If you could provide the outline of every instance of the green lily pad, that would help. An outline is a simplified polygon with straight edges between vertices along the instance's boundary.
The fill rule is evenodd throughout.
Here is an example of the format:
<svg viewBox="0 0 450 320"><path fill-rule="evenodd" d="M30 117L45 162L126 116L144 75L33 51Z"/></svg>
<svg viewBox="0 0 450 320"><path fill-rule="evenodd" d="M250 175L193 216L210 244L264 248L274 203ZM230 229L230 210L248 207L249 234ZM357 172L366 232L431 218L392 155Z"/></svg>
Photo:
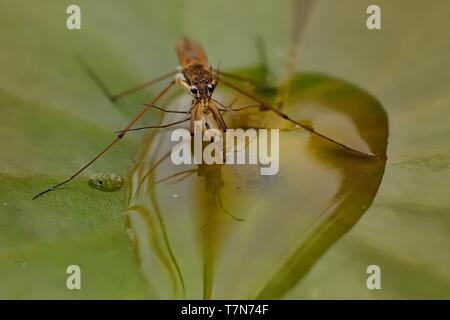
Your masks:
<svg viewBox="0 0 450 320"><path fill-rule="evenodd" d="M441 35L448 29L449 2L377 1L382 10L382 31L369 31L365 26L367 1L314 2L310 1L188 1L76 1L82 9L82 30L66 30L66 7L74 2L42 0L37 11L22 1L0 2L0 32L4 45L0 53L0 275L0 298L130 298L368 298L449 298L450 286L449 149L448 110L450 74L447 69L450 41ZM39 191L68 177L96 154L162 87L155 86L113 105L83 65L92 69L110 92L117 92L172 70L177 63L173 45L180 36L189 36L202 42L213 66L266 80L268 86L256 88L259 96L276 104L279 89L288 99L283 109L303 124L363 151L389 157L366 161L333 146L264 111L251 110L226 117L229 126L283 127L280 174L262 178L254 166L216 166L192 168L184 174L165 180L179 170L167 159L151 170L170 145L162 133L131 133L98 162L70 184L35 201L30 200ZM87 181L94 172L114 172L125 178L131 167L130 184L118 192L107 193L89 188ZM82 291L66 289L66 268L76 263L82 270ZM382 290L369 290L366 286L368 265L379 265L382 273ZM176 90L159 104L179 109L187 104ZM151 110L139 124L149 124L169 120ZM225 103L233 100L233 93L219 86L216 97ZM285 86L286 61L291 59L291 81ZM148 172L144 185L135 183ZM297 56L288 56L292 48L298 48ZM228 214L245 219L238 222Z"/></svg>

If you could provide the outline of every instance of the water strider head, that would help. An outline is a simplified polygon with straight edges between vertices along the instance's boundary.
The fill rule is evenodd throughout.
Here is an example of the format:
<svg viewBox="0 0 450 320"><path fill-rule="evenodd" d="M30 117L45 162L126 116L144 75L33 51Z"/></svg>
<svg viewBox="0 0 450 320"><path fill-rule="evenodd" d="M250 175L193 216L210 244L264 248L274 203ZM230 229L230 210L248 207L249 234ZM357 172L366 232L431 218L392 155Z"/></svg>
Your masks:
<svg viewBox="0 0 450 320"><path fill-rule="evenodd" d="M189 66L183 70L184 82L185 80L184 86L188 89L190 93L203 107L207 107L210 101L216 85L217 83L217 79L212 77L212 73L210 68L206 68L203 64L194 64Z"/></svg>

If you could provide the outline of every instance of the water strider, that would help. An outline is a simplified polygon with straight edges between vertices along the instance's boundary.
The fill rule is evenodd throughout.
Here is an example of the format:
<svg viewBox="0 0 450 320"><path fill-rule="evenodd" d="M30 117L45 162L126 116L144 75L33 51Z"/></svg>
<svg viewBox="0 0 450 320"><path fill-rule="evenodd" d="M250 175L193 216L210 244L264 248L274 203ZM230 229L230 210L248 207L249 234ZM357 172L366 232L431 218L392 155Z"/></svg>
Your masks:
<svg viewBox="0 0 450 320"><path fill-rule="evenodd" d="M240 94L252 100L257 103L251 107L260 107L261 110L270 111L310 133L353 153L370 158L377 158L376 155L368 154L354 149L318 132L303 122L295 120L276 107L264 101L252 93L237 86L230 82L226 78L255 83L255 80L224 72L214 69L208 62L205 52L199 43L189 39L183 38L177 42L176 49L180 66L175 70L164 75L110 97L114 101L155 84L164 80L172 79L141 112L135 116L129 124L122 130L117 132L116 138L87 163L67 179L37 194L33 199L37 198L42 195L70 182L109 150L114 145L125 136L128 131L157 128L165 128L190 121L192 135L195 121L201 121L203 131L214 129L225 132L227 127L221 113L228 110L237 111L243 110L246 108L228 109L219 107L223 105L212 97L215 89L219 82ZM176 84L181 85L193 96L192 104L187 112L165 110L154 105ZM153 108L170 113L180 113L187 116L183 119L162 125L133 128L136 123L146 112Z"/></svg>

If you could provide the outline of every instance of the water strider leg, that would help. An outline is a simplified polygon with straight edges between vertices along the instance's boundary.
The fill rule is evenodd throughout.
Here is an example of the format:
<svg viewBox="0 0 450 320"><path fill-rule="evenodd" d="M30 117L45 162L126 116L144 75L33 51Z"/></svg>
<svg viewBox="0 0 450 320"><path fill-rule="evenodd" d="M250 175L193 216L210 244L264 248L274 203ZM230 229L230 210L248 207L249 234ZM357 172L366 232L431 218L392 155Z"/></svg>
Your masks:
<svg viewBox="0 0 450 320"><path fill-rule="evenodd" d="M252 108L260 108L264 106L259 103L257 104L251 104L243 106L237 108L233 108L225 109L220 108L219 111L227 112L228 111L237 112Z"/></svg>
<svg viewBox="0 0 450 320"><path fill-rule="evenodd" d="M166 181L179 176L183 176L182 177L177 179L172 182L173 183L179 182L184 180L190 176L194 173L198 171L198 169L190 169L188 170L184 170L168 176L159 180L155 181L152 185L153 186L155 185Z"/></svg>
<svg viewBox="0 0 450 320"><path fill-rule="evenodd" d="M211 100L220 105L223 108L218 108L219 111L231 111L231 108L234 104L237 101L238 97L235 97L231 102L230 104L226 105L217 100L213 98L211 98Z"/></svg>
<svg viewBox="0 0 450 320"><path fill-rule="evenodd" d="M178 71L173 71L171 72L163 75L157 78L155 78L146 82L123 91L117 94L110 96L110 99L114 102L124 97L129 95L146 88L152 85L167 79L176 75Z"/></svg>
<svg viewBox="0 0 450 320"><path fill-rule="evenodd" d="M235 216L224 207L220 193L217 196L217 200L220 208L224 213L233 219L241 222L246 220L242 218L240 218Z"/></svg>
<svg viewBox="0 0 450 320"><path fill-rule="evenodd" d="M261 104L263 107L268 109L284 119L299 126L305 130L321 138L339 146L345 149L355 153L362 156L372 158L379 158L379 156L374 155L359 151L352 148L346 145L324 135L318 132L312 128L298 121L291 118L290 116L268 103L267 103L254 95L253 94L243 90L238 87L227 81L222 79L221 81L223 84L236 91Z"/></svg>
<svg viewBox="0 0 450 320"><path fill-rule="evenodd" d="M171 71L171 72L158 77L123 91L117 94L112 94L103 82L89 65L77 54L75 57L76 60L86 72L99 87L104 94L112 101L114 102L121 98L141 90L159 82L169 78L176 75L178 71Z"/></svg>
<svg viewBox="0 0 450 320"><path fill-rule="evenodd" d="M39 193L33 197L33 200L44 194L54 190L59 187L66 184L75 178L104 154L115 144L124 137L127 131L146 113L149 109L153 107L154 104L172 88L175 83L175 80L172 80L153 100L150 104L145 107L116 137L115 139L90 161L66 180L51 187Z"/></svg>
<svg viewBox="0 0 450 320"><path fill-rule="evenodd" d="M165 128L181 123L185 122L191 119L191 116L188 117L181 120L166 124L163 125L147 126L135 128L130 129L130 128L119 131L114 132L116 133L122 133L130 131L135 131L147 129L161 128ZM187 111L168 111L168 112L178 113L185 114L191 114L193 107L193 106ZM150 104L145 104L145 106L149 108L153 107L159 110L163 111L167 111L167 110L164 109Z"/></svg>
<svg viewBox="0 0 450 320"><path fill-rule="evenodd" d="M245 221L245 219L241 218L235 216L224 207L220 194L216 194L213 199L214 203L218 205L220 209L224 214L228 216L232 219L236 221L241 222ZM204 224L202 225L201 229L206 229L206 228L209 224L214 213L215 212L209 212L209 213Z"/></svg>
<svg viewBox="0 0 450 320"><path fill-rule="evenodd" d="M185 114L190 114L191 112L191 110L187 111L168 110L157 106L155 105L153 105L153 108L161 111L167 113ZM149 106L149 104L144 104L145 106Z"/></svg>
<svg viewBox="0 0 450 320"><path fill-rule="evenodd" d="M240 81L245 82L252 85L256 87L261 87L265 85L266 85L266 83L262 81L261 81L251 78L235 74L217 70L218 69L213 69L213 70L219 78L220 80L220 76L226 77L232 79Z"/></svg>
<svg viewBox="0 0 450 320"><path fill-rule="evenodd" d="M147 129L160 129L170 127L174 125L189 121L191 118L190 116L181 120L165 124L161 125L148 126L133 128L117 131L114 133L120 133L118 134L125 133L131 131L135 131Z"/></svg>
<svg viewBox="0 0 450 320"><path fill-rule="evenodd" d="M267 86L268 64L267 54L262 38L258 36L255 41L256 47L259 57L259 59L263 69L263 80L257 80L253 78L248 77L232 73L222 71L218 69L212 68L212 71L214 71L218 77L222 76L247 83L257 87L263 87Z"/></svg>

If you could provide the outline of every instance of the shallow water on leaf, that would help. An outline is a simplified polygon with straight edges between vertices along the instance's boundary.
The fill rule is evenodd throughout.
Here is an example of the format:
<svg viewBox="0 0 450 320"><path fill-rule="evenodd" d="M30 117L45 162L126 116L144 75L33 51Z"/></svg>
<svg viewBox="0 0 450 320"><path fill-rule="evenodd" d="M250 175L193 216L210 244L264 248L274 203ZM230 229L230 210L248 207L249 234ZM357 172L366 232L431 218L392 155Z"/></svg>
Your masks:
<svg viewBox="0 0 450 320"><path fill-rule="evenodd" d="M379 158L368 158L357 155L294 127L288 122L267 111L253 109L226 115L226 122L230 128L262 127L293 129L280 132L280 170L273 176L260 176L258 165L173 165L169 153L175 143L169 141L172 130L149 132L142 146L138 160L131 172L127 203L128 231L135 245L141 268L152 292L160 298L213 298L217 299L262 298L280 298L300 281L321 255L355 224L370 206L377 192L384 173L388 132L387 117L381 105L367 93L350 84L323 75L313 74L295 74L284 91L288 97L282 107L284 111L296 119L312 125L315 130L360 151L375 154ZM190 106L190 97L179 97L167 108L185 110ZM214 96L225 104L234 97L232 92L221 90L220 86ZM276 101L277 90L265 90L262 94L266 100ZM250 100L240 97L234 107L249 104ZM183 116L165 116L161 123L166 123ZM229 214L245 220L241 222L231 218ZM187 173L172 176L183 171Z"/></svg>

